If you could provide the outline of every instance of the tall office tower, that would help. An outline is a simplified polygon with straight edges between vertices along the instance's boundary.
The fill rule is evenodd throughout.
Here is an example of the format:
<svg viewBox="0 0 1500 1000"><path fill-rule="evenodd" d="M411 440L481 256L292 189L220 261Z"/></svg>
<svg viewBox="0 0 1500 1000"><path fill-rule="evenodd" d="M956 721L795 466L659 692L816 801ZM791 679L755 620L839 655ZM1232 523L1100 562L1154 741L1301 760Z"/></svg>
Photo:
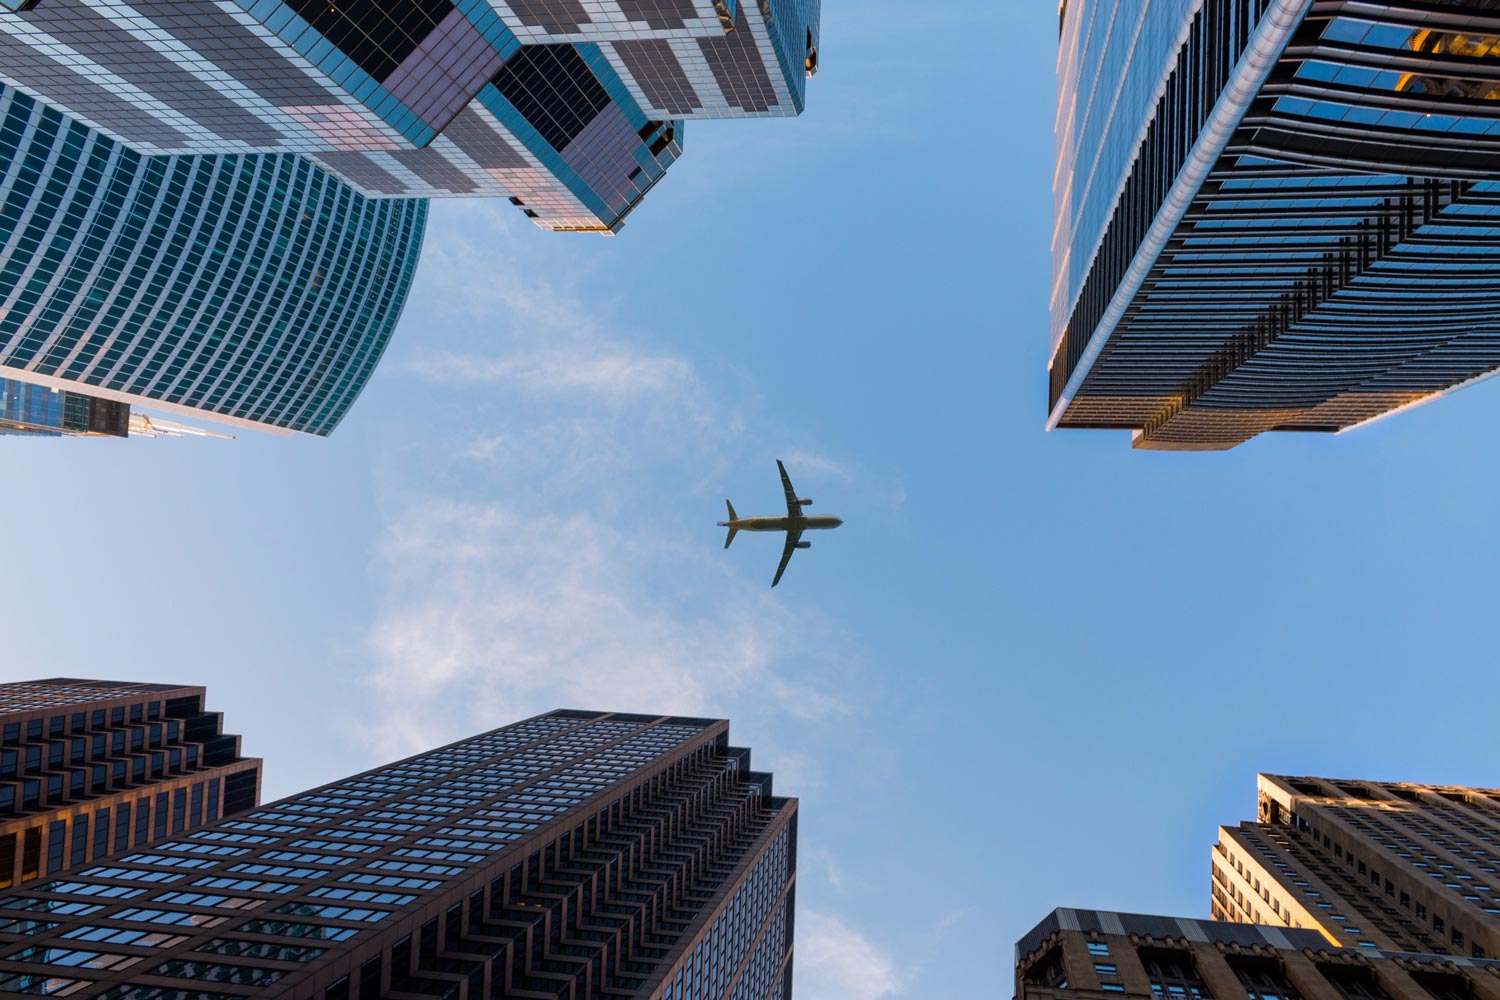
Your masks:
<svg viewBox="0 0 1500 1000"><path fill-rule="evenodd" d="M204 711L202 687L59 678L0 685L0 889L112 856L252 808L258 800L260 760L240 756L239 737L222 733L220 713Z"/></svg>
<svg viewBox="0 0 1500 1000"><path fill-rule="evenodd" d="M1489 69L1500 46L1500 10L1492 1L1216 0L1172 4L1108 0L1067 0L1062 15L1051 302L1050 427L1129 429L1139 449L1224 450L1265 431L1344 431L1487 377L1500 367L1500 227L1500 82Z"/></svg>
<svg viewBox="0 0 1500 1000"><path fill-rule="evenodd" d="M127 404L100 399L76 392L32 385L0 377L0 435L54 436L96 436L125 437L129 434L131 413Z"/></svg>
<svg viewBox="0 0 1500 1000"><path fill-rule="evenodd" d="M751 771L749 750L729 747L727 722L558 710L306 792L98 866L86 867L0 897L0 993L148 1000L268 997L328 1000L523 998L678 1000L790 1000L797 801L773 796L770 775Z"/></svg>
<svg viewBox="0 0 1500 1000"><path fill-rule="evenodd" d="M1330 947L1316 931L1087 910L1057 909L1016 944L1015 1000L1186 1000L1500 1000L1500 961Z"/></svg>
<svg viewBox="0 0 1500 1000"><path fill-rule="evenodd" d="M0 374L88 401L89 413L112 414L106 425L118 430L120 414L108 407L131 403L263 429L327 434L340 421L371 374L391 335L414 273L426 217L425 201L366 198L295 155L143 156L11 88L0 86Z"/></svg>
<svg viewBox="0 0 1500 1000"><path fill-rule="evenodd" d="M363 0L334 4L312 0L4 0L16 13L0 13L0 78L142 153L298 152L371 197L505 196L546 229L613 232L682 150L682 119L795 115L804 107L805 80L816 68L820 0Z"/></svg>
<svg viewBox="0 0 1500 1000"><path fill-rule="evenodd" d="M1349 947L1500 958L1500 790L1262 775L1258 777L1259 821L1221 828L1212 859L1212 905L1215 918L1318 929L1330 942Z"/></svg>

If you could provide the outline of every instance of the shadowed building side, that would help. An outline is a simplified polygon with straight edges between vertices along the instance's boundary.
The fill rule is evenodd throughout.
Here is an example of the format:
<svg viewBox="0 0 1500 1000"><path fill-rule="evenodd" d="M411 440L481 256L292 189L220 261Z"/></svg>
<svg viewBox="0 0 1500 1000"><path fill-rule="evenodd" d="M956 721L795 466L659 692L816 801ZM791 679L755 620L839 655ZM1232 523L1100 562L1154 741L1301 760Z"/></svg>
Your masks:
<svg viewBox="0 0 1500 1000"><path fill-rule="evenodd" d="M1293 0L1206 0L1192 15L1124 3L1115 26L1145 24L1147 38L1179 40L1175 60L1133 92L1132 118L1102 135L1094 122L1118 103L1102 73L1078 48L1090 27L1108 37L1105 48L1127 44L1102 21L1104 4L1074 3L1065 10L1060 124L1049 426L1130 430L1136 448L1219 451L1267 430L1341 432L1487 377L1500 367L1500 227L1494 221L1500 163L1500 94L1486 61L1500 39L1500 10L1489 2L1368 4Z"/></svg>

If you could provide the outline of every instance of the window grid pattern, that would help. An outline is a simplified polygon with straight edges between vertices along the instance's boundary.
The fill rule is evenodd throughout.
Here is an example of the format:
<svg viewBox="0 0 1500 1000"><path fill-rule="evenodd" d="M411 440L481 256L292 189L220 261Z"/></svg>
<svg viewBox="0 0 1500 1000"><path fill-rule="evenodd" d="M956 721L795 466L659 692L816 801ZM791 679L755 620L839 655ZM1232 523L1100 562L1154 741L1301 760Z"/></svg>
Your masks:
<svg viewBox="0 0 1500 1000"><path fill-rule="evenodd" d="M1305 19L1071 401L1060 411L1060 426L1130 429L1135 448L1222 451L1267 431L1340 432L1445 394L1500 370L1500 264L1494 178L1500 155L1500 89L1485 82L1482 64L1500 33L1500 15L1467 6L1460 20L1416 2L1383 4L1377 14L1356 3L1319 4ZM1051 367L1054 407L1129 267L1222 82L1225 50L1211 24L1260 15L1246 0L1206 0L1156 110L1097 254L1092 256Z"/></svg>
<svg viewBox="0 0 1500 1000"><path fill-rule="evenodd" d="M425 202L366 200L300 158L288 156L142 157L11 89L0 89L0 367L110 390L145 404L161 403L256 424L320 434L331 433L367 381L394 328L413 274L426 216Z"/></svg>
<svg viewBox="0 0 1500 1000"><path fill-rule="evenodd" d="M13 85L132 149L147 154L295 153L311 158L364 195L376 198L481 196L510 198L540 227L560 231L613 232L680 153L681 119L797 115L805 108L806 79L816 69L821 0L768 0L728 3L694 0L412 0L395 4L361 0L335 5L304 0L241 0L237 8L207 0L48 0L0 22L0 83ZM532 122L498 101L491 85L512 64L540 59L551 48L588 60L616 108L572 157L545 140L554 125L549 115ZM523 165L497 168L445 136L455 122L486 110L499 120L493 145L524 149ZM647 122L674 123L664 144L640 131Z"/></svg>
<svg viewBox="0 0 1500 1000"><path fill-rule="evenodd" d="M252 807L258 794L259 760L241 757L238 736L222 733L222 714L203 710L203 689L62 679L0 685L0 888L6 888L117 855L168 833L176 833Z"/></svg>
<svg viewBox="0 0 1500 1000"><path fill-rule="evenodd" d="M770 796L770 776L749 771L749 751L726 746L727 727L712 721L561 711L511 726L262 807L0 899L0 975L38 974L35 965L64 950L85 953L69 970L85 986L107 986L103 995L134 1000L163 987L132 983L138 974L203 982L228 991L263 988L293 974L314 976L328 1000L360 996L446 996L455 975L504 996L502 989L568 991L608 998L636 996L670 972L665 961L680 941L689 953L707 940L726 969L746 969L735 983L789 986L790 890L795 854L795 801ZM444 916L416 927L410 914L438 899L449 900ZM331 965L353 954L361 971L351 981L334 979ZM411 932L391 943L397 926Z"/></svg>

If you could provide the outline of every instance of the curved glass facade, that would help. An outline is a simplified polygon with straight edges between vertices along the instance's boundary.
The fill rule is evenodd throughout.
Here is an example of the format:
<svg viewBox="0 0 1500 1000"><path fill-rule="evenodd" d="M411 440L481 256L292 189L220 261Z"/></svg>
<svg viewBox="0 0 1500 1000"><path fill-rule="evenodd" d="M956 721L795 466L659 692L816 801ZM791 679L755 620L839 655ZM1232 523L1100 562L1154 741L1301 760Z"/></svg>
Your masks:
<svg viewBox="0 0 1500 1000"><path fill-rule="evenodd" d="M325 435L338 424L373 371L394 329L414 273L426 220L426 202L409 199L369 200L296 155L142 156L10 88L0 87L0 371L30 381L94 387L110 398L195 410L236 421Z"/></svg>

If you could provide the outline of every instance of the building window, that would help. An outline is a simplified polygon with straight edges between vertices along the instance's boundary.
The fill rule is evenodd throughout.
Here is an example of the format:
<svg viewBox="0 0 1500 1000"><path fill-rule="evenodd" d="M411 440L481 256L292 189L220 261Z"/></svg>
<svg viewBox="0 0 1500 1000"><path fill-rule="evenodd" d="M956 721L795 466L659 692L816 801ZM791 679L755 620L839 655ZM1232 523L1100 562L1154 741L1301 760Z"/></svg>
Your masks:
<svg viewBox="0 0 1500 1000"><path fill-rule="evenodd" d="M1110 956L1109 946L1105 943L1101 942L1088 942L1088 951L1091 956Z"/></svg>
<svg viewBox="0 0 1500 1000"><path fill-rule="evenodd" d="M1249 956L1228 956L1228 963L1248 995L1248 1000L1301 1000L1300 995L1286 978L1281 963L1274 958Z"/></svg>
<svg viewBox="0 0 1500 1000"><path fill-rule="evenodd" d="M1054 945L1026 971L1024 978L1025 982L1031 985L1060 989L1066 988L1066 973L1061 945Z"/></svg>
<svg viewBox="0 0 1500 1000"><path fill-rule="evenodd" d="M1140 948L1138 954L1152 985L1153 996L1162 1000L1211 1000L1211 993L1198 975L1191 954L1177 949L1151 948Z"/></svg>
<svg viewBox="0 0 1500 1000"><path fill-rule="evenodd" d="M1421 970L1408 973L1414 981L1436 1000L1473 1000L1474 994L1467 979L1462 975Z"/></svg>
<svg viewBox="0 0 1500 1000"><path fill-rule="evenodd" d="M1372 971L1364 967L1320 964L1317 968L1336 989L1344 1000L1389 1000L1388 994L1380 987Z"/></svg>

